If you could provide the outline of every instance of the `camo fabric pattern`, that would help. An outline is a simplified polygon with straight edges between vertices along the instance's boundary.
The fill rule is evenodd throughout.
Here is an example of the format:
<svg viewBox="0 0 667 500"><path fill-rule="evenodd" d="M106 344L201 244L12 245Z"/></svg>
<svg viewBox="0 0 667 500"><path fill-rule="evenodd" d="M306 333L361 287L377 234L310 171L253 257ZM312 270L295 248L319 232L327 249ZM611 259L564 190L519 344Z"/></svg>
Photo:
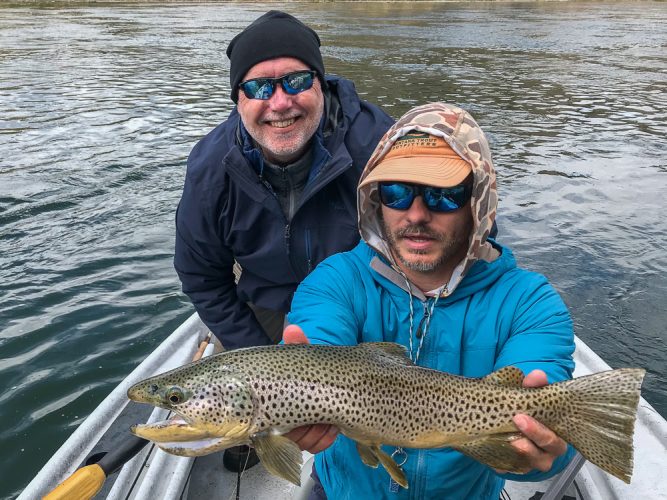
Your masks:
<svg viewBox="0 0 667 500"><path fill-rule="evenodd" d="M404 115L385 133L368 162L361 177L360 184L384 157L396 140L411 131L415 130L444 138L454 151L471 165L474 178L473 191L471 205L474 223L474 229L470 238L467 256L454 274L448 286L448 293L452 292L475 261L493 252L492 248L487 239L496 216L497 201L496 177L487 140L483 131L468 112L458 107L444 103L438 102L415 107ZM383 235L380 219L377 214L380 209L379 197L377 191L377 182L359 188L358 195L359 224L361 236L368 244L387 258L390 262L394 262Z"/></svg>

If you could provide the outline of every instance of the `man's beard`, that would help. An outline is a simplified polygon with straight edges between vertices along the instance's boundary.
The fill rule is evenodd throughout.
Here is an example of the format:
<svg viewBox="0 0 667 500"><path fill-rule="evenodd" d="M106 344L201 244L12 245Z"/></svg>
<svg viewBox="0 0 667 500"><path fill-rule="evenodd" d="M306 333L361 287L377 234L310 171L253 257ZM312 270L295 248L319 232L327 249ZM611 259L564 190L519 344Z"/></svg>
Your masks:
<svg viewBox="0 0 667 500"><path fill-rule="evenodd" d="M449 260L458 256L463 248L467 248L468 238L458 233L452 236L448 236L432 230L421 224L408 226L392 232L383 220L383 229L392 255L400 261L407 269L418 272L429 272L433 271ZM440 243L440 248L441 252L436 259L416 259L408 260L401 250L398 244L399 240L406 235L415 236L426 236ZM421 251L417 249L409 251L409 255L413 256L429 253L426 251Z"/></svg>

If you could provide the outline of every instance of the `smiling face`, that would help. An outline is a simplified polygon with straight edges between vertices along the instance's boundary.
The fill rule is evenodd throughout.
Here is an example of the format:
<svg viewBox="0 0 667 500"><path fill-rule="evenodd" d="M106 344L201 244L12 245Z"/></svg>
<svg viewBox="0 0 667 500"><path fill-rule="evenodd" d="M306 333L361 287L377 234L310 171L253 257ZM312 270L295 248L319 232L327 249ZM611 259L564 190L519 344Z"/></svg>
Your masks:
<svg viewBox="0 0 667 500"><path fill-rule="evenodd" d="M324 97L319 79L315 79L312 88L295 95L288 95L279 84L270 98L266 100L248 99L243 92L239 92L238 110L245 128L257 143L266 159L273 163L282 164L291 163L298 159L307 149L310 141L318 127L324 110ZM266 77L275 78L297 71L310 69L307 65L295 58L283 57L261 62L251 68L242 80Z"/></svg>
<svg viewBox="0 0 667 500"><path fill-rule="evenodd" d="M417 196L407 211L395 210L382 205L382 221L385 235L391 252L397 264L410 280L424 291L430 291L449 281L453 270L463 259L467 252L469 237L473 228L473 222L470 201L460 209L447 213L438 213L430 211L425 205L421 196Z"/></svg>

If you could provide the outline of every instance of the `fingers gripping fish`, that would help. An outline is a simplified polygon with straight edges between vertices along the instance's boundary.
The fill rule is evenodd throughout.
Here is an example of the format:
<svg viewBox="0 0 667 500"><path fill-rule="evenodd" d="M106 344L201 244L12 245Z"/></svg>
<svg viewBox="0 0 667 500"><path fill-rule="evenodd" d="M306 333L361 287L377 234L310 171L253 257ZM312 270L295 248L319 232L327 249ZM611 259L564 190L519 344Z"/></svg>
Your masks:
<svg viewBox="0 0 667 500"><path fill-rule="evenodd" d="M302 456L297 444L282 435L297 426L321 423L337 425L341 432L355 441L363 463L376 468L381 463L395 481L407 489L408 483L400 467L380 447L386 445L410 448L433 448L450 447L494 468L514 472L527 469L526 460L509 442L521 436L511 418L520 412L534 417L576 448L586 459L628 483L632 472L632 438L644 369L617 369L537 388L522 388L523 373L517 368L509 366L480 379L465 378L413 365L403 346L391 343L366 343L355 346L317 346L302 344L254 347L224 352L140 382L128 390L129 399L172 410L179 418L153 424L133 426L132 433L154 442L169 454L199 456L246 443L254 446L263 464L272 473L299 485Z"/></svg>

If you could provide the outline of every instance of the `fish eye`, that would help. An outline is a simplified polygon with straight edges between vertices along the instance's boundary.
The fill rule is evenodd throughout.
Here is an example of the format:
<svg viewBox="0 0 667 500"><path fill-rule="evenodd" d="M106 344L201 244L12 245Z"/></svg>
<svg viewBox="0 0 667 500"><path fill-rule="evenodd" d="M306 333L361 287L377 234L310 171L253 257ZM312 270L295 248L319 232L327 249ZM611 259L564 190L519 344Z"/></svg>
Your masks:
<svg viewBox="0 0 667 500"><path fill-rule="evenodd" d="M177 404L181 403L184 399L184 394L181 388L174 386L167 391L166 396L170 403Z"/></svg>

